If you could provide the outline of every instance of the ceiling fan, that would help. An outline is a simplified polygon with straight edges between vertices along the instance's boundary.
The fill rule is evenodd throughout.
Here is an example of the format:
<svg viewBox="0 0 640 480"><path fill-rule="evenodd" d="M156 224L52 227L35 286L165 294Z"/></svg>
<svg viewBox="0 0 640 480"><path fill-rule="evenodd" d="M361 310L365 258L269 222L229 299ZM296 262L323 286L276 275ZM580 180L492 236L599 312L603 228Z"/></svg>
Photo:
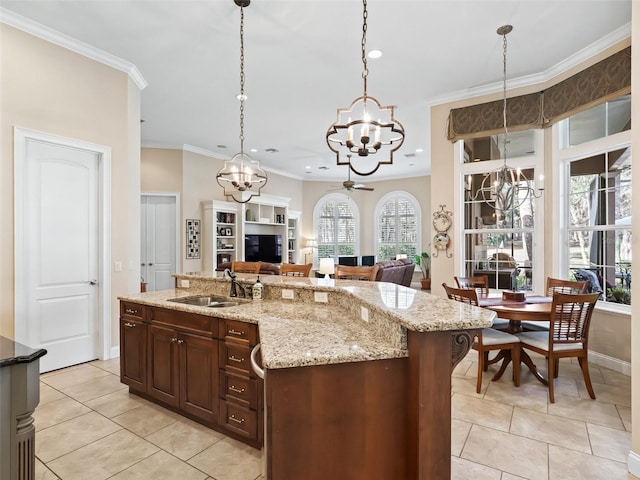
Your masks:
<svg viewBox="0 0 640 480"><path fill-rule="evenodd" d="M342 187L336 189L345 189L348 191L359 190L368 191L372 191L375 189L371 187L367 187L363 184L357 183L350 178L351 168L348 168L348 179L342 183ZM350 161L350 155L348 155L349 163Z"/></svg>

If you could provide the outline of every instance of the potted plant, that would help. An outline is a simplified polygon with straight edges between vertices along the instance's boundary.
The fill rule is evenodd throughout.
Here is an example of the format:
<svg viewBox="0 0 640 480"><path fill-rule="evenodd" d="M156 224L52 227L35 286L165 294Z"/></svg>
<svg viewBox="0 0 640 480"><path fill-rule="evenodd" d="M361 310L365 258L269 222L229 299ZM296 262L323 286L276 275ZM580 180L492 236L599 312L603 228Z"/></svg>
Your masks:
<svg viewBox="0 0 640 480"><path fill-rule="evenodd" d="M430 256L428 252L422 252L420 255L416 254L415 257L415 262L420 268L422 273L421 284L421 288L425 290L431 290L430 267Z"/></svg>

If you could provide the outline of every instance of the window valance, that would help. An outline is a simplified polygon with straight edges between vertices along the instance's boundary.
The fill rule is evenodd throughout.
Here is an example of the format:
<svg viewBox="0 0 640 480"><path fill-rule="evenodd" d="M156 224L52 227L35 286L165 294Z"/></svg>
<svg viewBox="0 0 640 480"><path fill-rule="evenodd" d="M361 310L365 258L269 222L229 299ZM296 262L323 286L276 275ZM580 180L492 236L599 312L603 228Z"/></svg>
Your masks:
<svg viewBox="0 0 640 480"><path fill-rule="evenodd" d="M540 92L507 98L507 125L510 131L515 131L547 127L560 120L630 92L631 88L631 47L627 47L605 59ZM448 122L448 139L452 141L482 137L501 133L504 129L502 100L501 100L451 110Z"/></svg>

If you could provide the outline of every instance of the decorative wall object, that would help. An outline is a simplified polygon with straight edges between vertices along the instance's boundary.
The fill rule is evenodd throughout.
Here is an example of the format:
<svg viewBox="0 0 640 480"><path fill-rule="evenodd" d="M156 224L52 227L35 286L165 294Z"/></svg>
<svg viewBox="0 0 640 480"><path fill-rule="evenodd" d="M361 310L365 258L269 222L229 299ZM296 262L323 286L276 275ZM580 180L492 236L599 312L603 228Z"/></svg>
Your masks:
<svg viewBox="0 0 640 480"><path fill-rule="evenodd" d="M440 205L440 210L433 213L433 219L432 224L437 233L434 237L433 241L436 252L433 253L433 257L437 258L440 251L444 251L447 257L451 258L453 255L448 252L451 242L449 234L447 233L452 224L452 212L445 210L446 205Z"/></svg>
<svg viewBox="0 0 640 480"><path fill-rule="evenodd" d="M186 259L200 259L200 220L196 219L186 219Z"/></svg>

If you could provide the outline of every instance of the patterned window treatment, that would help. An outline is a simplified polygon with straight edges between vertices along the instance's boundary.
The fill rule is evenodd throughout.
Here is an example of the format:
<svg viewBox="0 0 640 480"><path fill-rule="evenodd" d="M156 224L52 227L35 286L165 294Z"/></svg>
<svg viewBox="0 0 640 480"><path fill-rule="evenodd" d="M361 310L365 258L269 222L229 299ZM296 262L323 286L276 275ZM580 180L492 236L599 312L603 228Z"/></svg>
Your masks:
<svg viewBox="0 0 640 480"><path fill-rule="evenodd" d="M574 75L540 92L515 97L507 98L507 124L510 131L515 131L547 127L565 118L631 92L631 46L622 50ZM454 142L460 139L470 139L493 135L504 130L503 121L502 100L450 110L448 124L448 139Z"/></svg>

